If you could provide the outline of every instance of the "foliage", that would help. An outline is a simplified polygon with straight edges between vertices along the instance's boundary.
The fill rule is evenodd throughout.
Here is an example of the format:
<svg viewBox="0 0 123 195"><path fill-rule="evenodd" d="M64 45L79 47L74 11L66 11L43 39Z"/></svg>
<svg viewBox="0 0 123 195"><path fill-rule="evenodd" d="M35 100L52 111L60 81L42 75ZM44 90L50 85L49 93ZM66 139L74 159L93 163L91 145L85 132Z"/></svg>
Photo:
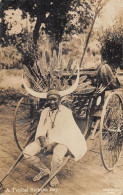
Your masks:
<svg viewBox="0 0 123 195"><path fill-rule="evenodd" d="M18 51L16 47L11 46L7 46L5 47L1 47L0 49L1 59L1 63L2 67L7 68L9 68L18 67L20 63L21 59L21 55Z"/></svg>
<svg viewBox="0 0 123 195"><path fill-rule="evenodd" d="M122 54L122 46L123 42L122 41L123 33L121 27L117 28L114 27L113 33L112 31L111 33L110 29L106 31L104 35L101 40L102 47L101 48L101 53L103 60L106 60L109 65L113 67L111 68L117 69L115 68L121 67L119 68L123 69Z"/></svg>
<svg viewBox="0 0 123 195"><path fill-rule="evenodd" d="M43 45L41 41L42 38L41 33L46 33L48 39L51 45L52 46L46 49L52 48L50 49L57 49L58 54L58 48L59 42L63 41L70 40L72 35L76 35L87 32L87 28L92 21L94 15L94 11L97 4L99 0L64 0L66 1L52 0L43 1L37 0L17 0L6 0L2 1L3 7L3 11L13 9L17 10L18 9L22 10L22 19L26 18L28 13L31 16L28 18L32 23L36 19L36 23L34 29L33 34L27 30L28 28L23 29L21 33L10 36L6 34L7 46L12 44L17 47L17 48L22 55L22 63L29 66L33 66L34 62L38 57L38 54L43 50L38 48ZM74 58L81 57L81 51L83 46L78 48L78 42L75 50L75 41L74 44L70 49L67 44L63 51L64 55L67 55L67 62L69 57L68 53L72 53L74 49ZM3 43L6 43L5 38ZM33 39L36 44L33 44ZM16 21L16 22L18 26L18 21ZM17 17L13 16L15 19ZM65 60L65 64L67 64ZM51 42L52 39L52 44ZM79 44L80 46L80 41Z"/></svg>
<svg viewBox="0 0 123 195"><path fill-rule="evenodd" d="M36 22L33 34L34 43L37 43L37 40L39 36L39 31L41 27L42 23L43 24L42 28L46 33L46 34L50 35L51 39L54 40L59 43L62 39L62 37L65 31L68 34L83 33L91 21L93 15L91 11L92 4L87 0L63 0L65 1L59 0L29 0L8 0L4 0L3 2L2 0L2 5L3 11L11 8L15 9L19 9L18 8L22 10L22 16L23 20L28 12L30 16L33 20L36 16ZM90 2L94 2L96 0L94 0Z"/></svg>
<svg viewBox="0 0 123 195"><path fill-rule="evenodd" d="M87 1L81 0L83 1L77 0L73 0L71 4L70 8L67 14L67 23L65 28L65 32L68 34L78 34L83 33L86 28L87 30L88 25L91 23L94 13L92 11L92 6L90 2L90 1L85 0Z"/></svg>
<svg viewBox="0 0 123 195"><path fill-rule="evenodd" d="M6 89L2 88L0 88L0 104L7 103L8 105L9 101L9 100L13 100L17 101L18 100L22 97L22 93L20 92L21 91L16 89L15 91L15 89L11 87L11 88Z"/></svg>

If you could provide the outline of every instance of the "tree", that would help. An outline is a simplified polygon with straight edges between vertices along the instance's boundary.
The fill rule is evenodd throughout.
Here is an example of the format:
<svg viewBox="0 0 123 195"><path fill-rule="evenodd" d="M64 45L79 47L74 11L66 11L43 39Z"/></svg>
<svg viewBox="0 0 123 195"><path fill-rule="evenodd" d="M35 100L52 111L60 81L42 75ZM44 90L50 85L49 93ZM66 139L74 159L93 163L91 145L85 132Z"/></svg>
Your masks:
<svg viewBox="0 0 123 195"><path fill-rule="evenodd" d="M70 37L69 35L84 33L87 28L91 23L93 19L95 9L93 11L93 7L95 8L95 6L94 2L98 2L99 0L64 0L2 0L2 8L4 12L3 11L4 15L6 10L16 10L18 9L22 11L22 19L25 19L29 14L29 20L32 21L32 20L36 20L36 22L33 31L33 39L32 41L32 36L25 27L19 34L15 34L11 36L6 33L3 34L6 38L7 44L5 45L9 45L9 39L14 45L16 44L18 49L21 53L23 57L22 61L23 61L24 64L28 64L32 66L35 60L35 58L37 59L36 53L38 45L39 40L40 30L40 28L42 32L46 33L51 42L52 40L52 50L55 49L59 50L58 49L59 43L64 39L68 40ZM25 46L29 44L29 47ZM5 40L3 43L5 44ZM12 26L13 24L9 25ZM28 44L25 43L28 42ZM7 28L6 31L7 33Z"/></svg>
<svg viewBox="0 0 123 195"><path fill-rule="evenodd" d="M41 23L45 25L41 28L46 32L46 34L50 35L51 39L55 41L57 43L61 42L64 31L68 34L73 33L71 34L78 33L83 33L89 24L92 18L90 13L91 11L91 5L90 1L86 0L34 0L3 0L2 3L2 9L4 10L13 9L17 9L17 8L21 9L23 13L22 16L24 18L28 12L31 18L35 18L36 16L36 22L33 33L33 38L35 45L37 42L37 40L39 36L39 31L41 27ZM75 21L74 23L72 22Z"/></svg>

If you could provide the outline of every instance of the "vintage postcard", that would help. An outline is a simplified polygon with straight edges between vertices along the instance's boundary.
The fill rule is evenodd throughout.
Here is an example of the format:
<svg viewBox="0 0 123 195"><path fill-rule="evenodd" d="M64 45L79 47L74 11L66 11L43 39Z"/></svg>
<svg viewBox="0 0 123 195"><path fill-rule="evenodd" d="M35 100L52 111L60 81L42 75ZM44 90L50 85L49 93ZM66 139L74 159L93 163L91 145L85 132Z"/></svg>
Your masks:
<svg viewBox="0 0 123 195"><path fill-rule="evenodd" d="M123 65L122 56L123 20L122 16L123 8L123 4L122 0L20 0L0 0L0 194L7 195L36 195L41 194L56 195L123 195L123 154L122 150L123 138Z"/></svg>

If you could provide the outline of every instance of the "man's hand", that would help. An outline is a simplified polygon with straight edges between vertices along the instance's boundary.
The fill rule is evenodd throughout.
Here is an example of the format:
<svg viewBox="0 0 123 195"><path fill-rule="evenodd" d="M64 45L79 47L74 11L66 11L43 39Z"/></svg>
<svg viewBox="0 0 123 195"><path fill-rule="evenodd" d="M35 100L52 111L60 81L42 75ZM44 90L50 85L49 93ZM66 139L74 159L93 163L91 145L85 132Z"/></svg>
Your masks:
<svg viewBox="0 0 123 195"><path fill-rule="evenodd" d="M47 144L45 140L45 137L44 136L40 136L39 138L38 136L38 139L42 148L44 148L48 145Z"/></svg>
<svg viewBox="0 0 123 195"><path fill-rule="evenodd" d="M46 154L52 151L53 149L53 148L58 144L54 142L52 143L47 145L44 149L44 154Z"/></svg>
<svg viewBox="0 0 123 195"><path fill-rule="evenodd" d="M108 87L106 86L101 84L95 93L97 95L98 95L104 92L104 90Z"/></svg>
<svg viewBox="0 0 123 195"><path fill-rule="evenodd" d="M46 144L48 143L46 142L44 137L43 136L39 136L41 137L37 137L39 138L35 141L38 141L36 142L40 144L44 154L47 154L51 152L56 145L57 143L54 142L50 144Z"/></svg>

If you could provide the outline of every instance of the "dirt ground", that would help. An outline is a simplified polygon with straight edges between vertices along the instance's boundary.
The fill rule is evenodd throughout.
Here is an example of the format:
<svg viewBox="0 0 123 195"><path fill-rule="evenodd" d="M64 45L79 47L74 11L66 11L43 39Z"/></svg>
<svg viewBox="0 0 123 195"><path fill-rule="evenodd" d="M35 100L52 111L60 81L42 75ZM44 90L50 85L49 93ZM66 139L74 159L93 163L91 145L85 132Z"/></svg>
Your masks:
<svg viewBox="0 0 123 195"><path fill-rule="evenodd" d="M116 167L113 172L109 172L105 170L102 164L100 156L99 145L99 136L93 140L88 139L87 143L88 147L88 150L85 156L80 160L76 162L72 159L68 162L62 170L58 173L58 177L60 182L59 188L54 189L49 187L49 185L46 186L41 193L42 195L46 194L53 195L106 195L110 194L113 195L123 195L123 153ZM13 115L17 102L12 101L7 103L9 105L1 105L0 108L0 181L10 168L13 164L17 158L19 156L20 152L16 145L13 134L12 125ZM20 195L22 194L26 195L31 194L35 194L42 185L47 178L47 177L40 181L35 183L32 181L32 177L37 173L37 170L31 165L23 158L17 165L8 177L4 180L3 185L5 189L3 193L1 193L5 195L10 194ZM49 155L47 164L50 162L51 158Z"/></svg>

